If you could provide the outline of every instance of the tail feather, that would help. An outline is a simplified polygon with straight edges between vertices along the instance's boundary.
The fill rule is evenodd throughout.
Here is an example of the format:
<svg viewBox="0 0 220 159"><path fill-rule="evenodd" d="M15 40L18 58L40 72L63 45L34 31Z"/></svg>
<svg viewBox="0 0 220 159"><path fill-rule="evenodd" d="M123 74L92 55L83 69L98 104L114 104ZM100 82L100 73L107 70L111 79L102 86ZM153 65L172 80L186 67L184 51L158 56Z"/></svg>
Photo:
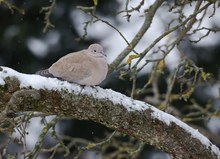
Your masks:
<svg viewBox="0 0 220 159"><path fill-rule="evenodd" d="M47 77L54 77L51 73L50 74L48 69L44 69L46 70L41 70L36 72L36 74Z"/></svg>

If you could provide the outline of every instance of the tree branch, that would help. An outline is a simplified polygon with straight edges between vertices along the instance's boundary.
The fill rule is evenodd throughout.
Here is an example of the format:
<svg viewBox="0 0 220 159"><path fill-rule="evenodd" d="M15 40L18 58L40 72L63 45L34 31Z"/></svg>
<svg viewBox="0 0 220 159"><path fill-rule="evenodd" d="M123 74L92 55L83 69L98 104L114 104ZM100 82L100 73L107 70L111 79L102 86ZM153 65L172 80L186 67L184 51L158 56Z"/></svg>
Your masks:
<svg viewBox="0 0 220 159"><path fill-rule="evenodd" d="M68 116L82 120L92 120L120 132L133 136L143 142L154 146L169 154L174 158L204 158L209 159L220 158L220 150L214 145L204 136L194 129L172 116L159 110L152 106L146 103L132 99L126 96L108 89L105 90L99 87L94 88L90 87L83 88L79 85L71 84L65 81L60 81L57 79L47 78L36 75L21 74L9 68L4 67L0 67L0 113L1 111L0 118L4 116L9 118L9 114L28 111L41 112L50 115Z"/></svg>
<svg viewBox="0 0 220 159"><path fill-rule="evenodd" d="M130 43L119 55L110 65L109 68L109 73L112 73L119 65L128 54L134 49L137 44L138 43L149 28L150 27L154 16L157 10L162 4L165 1L163 0L158 0L154 2L155 3L151 5L147 11L144 22L140 29L134 37Z"/></svg>

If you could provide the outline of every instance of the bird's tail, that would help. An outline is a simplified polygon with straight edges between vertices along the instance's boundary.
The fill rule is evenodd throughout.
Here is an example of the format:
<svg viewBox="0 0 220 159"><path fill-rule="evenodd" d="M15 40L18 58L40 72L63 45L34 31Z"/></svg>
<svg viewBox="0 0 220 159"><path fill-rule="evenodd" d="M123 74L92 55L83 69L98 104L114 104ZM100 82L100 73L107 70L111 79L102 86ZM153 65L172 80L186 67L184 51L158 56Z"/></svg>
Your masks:
<svg viewBox="0 0 220 159"><path fill-rule="evenodd" d="M50 74L48 69L44 69L46 70L41 70L36 72L36 74L47 77L54 77L51 73Z"/></svg>

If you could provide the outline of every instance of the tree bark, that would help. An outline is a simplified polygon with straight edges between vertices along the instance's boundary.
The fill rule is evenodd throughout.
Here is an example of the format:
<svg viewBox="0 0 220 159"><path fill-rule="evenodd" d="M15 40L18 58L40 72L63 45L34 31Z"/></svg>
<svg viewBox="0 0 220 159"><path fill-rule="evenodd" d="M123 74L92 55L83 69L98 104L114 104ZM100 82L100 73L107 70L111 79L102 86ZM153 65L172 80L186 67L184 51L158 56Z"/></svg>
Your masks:
<svg viewBox="0 0 220 159"><path fill-rule="evenodd" d="M0 67L0 119L6 111L10 114L14 112L23 112L28 111L41 112L50 115L54 115L70 117L82 120L91 120L97 122L122 133L130 135L144 142L144 143L152 145L165 152L169 153L173 158L196 159L211 159L220 158L220 153L218 148L214 145L205 137L174 117L163 112L146 103L134 100L119 93L110 90L106 90L99 88L86 87L77 92L74 90L79 90L80 86L73 84L67 84L71 89L67 87L65 82L58 82L58 84L63 85L62 89L48 89L45 83L37 89L33 80L25 81L27 86L24 86L24 82L21 77L25 76L26 80L34 76L38 79L47 79L44 77L40 77L36 75L31 75L21 74L5 67ZM172 119L169 124L162 118L167 116ZM48 79L48 84L53 81L57 82L57 79ZM200 139L196 137L194 137L199 135ZM197 135L191 133L197 133Z"/></svg>

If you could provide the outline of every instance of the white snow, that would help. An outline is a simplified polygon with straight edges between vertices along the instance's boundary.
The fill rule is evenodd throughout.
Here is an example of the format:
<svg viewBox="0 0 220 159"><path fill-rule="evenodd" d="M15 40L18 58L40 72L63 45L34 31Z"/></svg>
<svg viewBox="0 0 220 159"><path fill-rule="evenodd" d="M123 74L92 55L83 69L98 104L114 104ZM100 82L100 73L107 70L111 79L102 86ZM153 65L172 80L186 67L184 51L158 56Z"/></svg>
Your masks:
<svg viewBox="0 0 220 159"><path fill-rule="evenodd" d="M4 78L0 78L0 85L4 85L5 83L3 79Z"/></svg>
<svg viewBox="0 0 220 159"><path fill-rule="evenodd" d="M75 84L71 84L65 81L61 81L55 78L48 78L33 74L31 75L20 73L10 68L4 67L0 66L3 70L4 71L0 71L0 84L4 84L6 82L2 81L5 77L12 76L18 78L21 83L20 84L20 88L26 87L30 86L35 89L41 89L56 90L60 90L64 88L70 92L80 92L81 88L80 86Z"/></svg>
<svg viewBox="0 0 220 159"><path fill-rule="evenodd" d="M23 74L16 71L12 69L5 67L0 67L4 70L0 72L0 85L4 84L3 78L10 76L13 76L19 79L21 83L20 85L21 89L22 87L33 86L31 87L37 89L60 90L66 90L70 92L71 93L79 93L89 95L94 97L98 99L106 99L111 100L114 104L118 104L122 105L129 111L143 111L147 109L149 109L153 112L151 114L152 118L162 121L169 126L172 122L176 124L182 128L187 132L194 138L198 139L202 144L207 146L207 148L212 150L213 154L214 152L220 159L220 152L218 148L214 145L203 135L196 130L190 127L189 126L173 116L162 111L157 109L149 104L140 101L134 100L120 93L114 91L110 89L105 89L105 90L99 87L94 88L90 87L86 87L82 89L82 87L76 84L72 84L65 81L59 81L58 79L42 77L38 75L33 75Z"/></svg>
<svg viewBox="0 0 220 159"><path fill-rule="evenodd" d="M170 123L174 123L176 124L182 128L187 132L194 138L198 139L204 145L206 145L207 149L211 149L214 154L216 154L220 159L220 152L218 148L210 142L208 138L207 138L203 135L196 129L194 129L178 119L171 115L163 112L159 110L154 107L153 107L150 109L154 111L151 113L152 117L158 119L162 121L168 125L172 124Z"/></svg>
<svg viewBox="0 0 220 159"><path fill-rule="evenodd" d="M4 67L0 67L4 70L0 72L0 84L4 84L4 81L2 81L5 77L12 76L13 76L19 79L20 83L20 88L26 87L30 86L35 89L40 89L57 90L61 90L65 89L71 93L79 93L89 95L94 97L98 99L107 99L111 100L114 104L121 104L125 106L129 111L136 110L141 111L139 110L144 110L149 108L150 107L146 105L146 103L133 100L130 98L120 93L112 91L111 89L107 89L105 90L99 87L94 88L87 86L83 88L79 85L75 84L72 84L66 81L61 81L55 78L48 78L37 75L31 75L20 73L10 68Z"/></svg>

